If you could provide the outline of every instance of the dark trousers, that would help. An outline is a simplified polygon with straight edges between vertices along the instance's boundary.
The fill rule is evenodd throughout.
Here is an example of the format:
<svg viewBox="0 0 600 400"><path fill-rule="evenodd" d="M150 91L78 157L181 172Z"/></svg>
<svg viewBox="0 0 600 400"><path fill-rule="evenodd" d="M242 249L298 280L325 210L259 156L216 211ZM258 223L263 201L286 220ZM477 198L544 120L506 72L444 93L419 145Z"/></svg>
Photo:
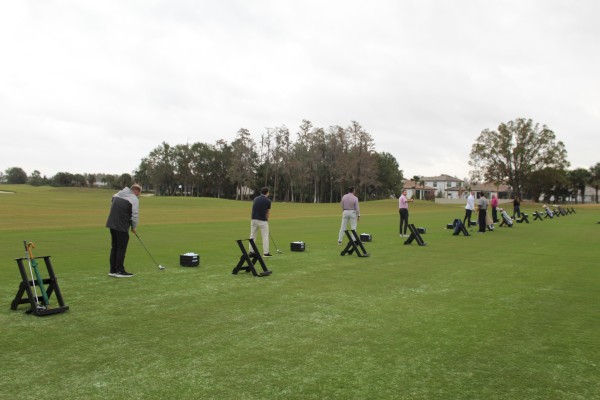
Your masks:
<svg viewBox="0 0 600 400"><path fill-rule="evenodd" d="M401 234L405 234L407 233L408 221L408 215L409 217L408 209L404 208L400 208L402 209L399 209L400 218L399 233Z"/></svg>
<svg viewBox="0 0 600 400"><path fill-rule="evenodd" d="M520 218L521 217L520 206L514 206L513 215L512 214L512 219L515 219L515 215L516 216Z"/></svg>
<svg viewBox="0 0 600 400"><path fill-rule="evenodd" d="M496 207L492 207L492 219L494 223L496 223L498 222L497 209Z"/></svg>
<svg viewBox="0 0 600 400"><path fill-rule="evenodd" d="M465 216L463 220L463 224L467 229L470 228L471 218L472 214L472 210L468 209L466 209L465 212ZM468 220L468 225L467 223Z"/></svg>
<svg viewBox="0 0 600 400"><path fill-rule="evenodd" d="M110 273L124 272L124 261L127 249L129 238L129 233L110 229L111 237L110 269Z"/></svg>
<svg viewBox="0 0 600 400"><path fill-rule="evenodd" d="M487 210L485 209L480 209L478 213L478 220L479 228L479 232L485 232L486 228L486 220Z"/></svg>

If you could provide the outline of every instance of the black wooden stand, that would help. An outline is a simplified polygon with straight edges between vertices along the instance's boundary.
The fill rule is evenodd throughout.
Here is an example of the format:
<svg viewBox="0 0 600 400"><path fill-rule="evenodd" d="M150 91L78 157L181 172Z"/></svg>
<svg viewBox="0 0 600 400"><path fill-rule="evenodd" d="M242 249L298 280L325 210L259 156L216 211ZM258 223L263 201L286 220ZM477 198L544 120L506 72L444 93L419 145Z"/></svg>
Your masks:
<svg viewBox="0 0 600 400"><path fill-rule="evenodd" d="M236 267L233 269L232 274L237 275L239 271L252 272L253 276L262 277L267 276L272 274L272 271L268 270L259 252L253 239L243 239L239 240L236 240L242 254L238 263ZM247 240L252 248L253 249L251 253L248 253L245 247L243 242ZM262 272L258 273L254 265L258 262L262 268Z"/></svg>
<svg viewBox="0 0 600 400"><path fill-rule="evenodd" d="M409 237L404 243L404 245L410 245L414 239L415 239L419 246L425 246L426 244L423 240L414 224L408 224L408 227L411 233Z"/></svg>
<svg viewBox="0 0 600 400"><path fill-rule="evenodd" d="M37 257L33 259L43 259L48 273L49 278L42 279L45 288L48 300L54 292L60 307L49 308L49 304L44 304L44 300L42 296L35 296L32 286L38 282L31 281L27 275L24 262L28 258L19 258L15 259L17 263L22 279L17 293L11 304L11 309L16 310L19 304L29 304L31 308L25 312L38 316L43 316L65 312L70 308L65 305L49 256ZM27 297L23 298L26 293Z"/></svg>
<svg viewBox="0 0 600 400"><path fill-rule="evenodd" d="M369 257L370 255L366 250L362 243L359 236L355 230L346 230L345 233L348 239L348 242L345 248L340 255L343 256L349 254L355 253L359 257Z"/></svg>

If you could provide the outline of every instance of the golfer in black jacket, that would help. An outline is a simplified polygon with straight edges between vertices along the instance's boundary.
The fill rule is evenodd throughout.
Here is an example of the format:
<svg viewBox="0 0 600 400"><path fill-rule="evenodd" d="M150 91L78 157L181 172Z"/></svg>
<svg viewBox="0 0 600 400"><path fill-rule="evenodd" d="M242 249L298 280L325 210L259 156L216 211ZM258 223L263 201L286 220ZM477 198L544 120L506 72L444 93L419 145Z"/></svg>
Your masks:
<svg viewBox="0 0 600 400"><path fill-rule="evenodd" d="M121 278L124 277L131 277L134 275L125 271L124 262L129 239L129 228L135 235L138 222L139 206L139 196L141 192L141 187L135 183L131 188L126 188L113 195L109 216L105 227L110 228L111 238L110 269L109 276Z"/></svg>

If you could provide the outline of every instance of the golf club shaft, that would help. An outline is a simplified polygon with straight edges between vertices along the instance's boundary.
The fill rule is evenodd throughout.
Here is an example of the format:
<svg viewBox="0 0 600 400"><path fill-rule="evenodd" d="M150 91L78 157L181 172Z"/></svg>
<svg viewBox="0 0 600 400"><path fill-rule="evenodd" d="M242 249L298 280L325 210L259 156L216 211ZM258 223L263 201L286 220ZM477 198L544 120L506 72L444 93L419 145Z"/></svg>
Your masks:
<svg viewBox="0 0 600 400"><path fill-rule="evenodd" d="M270 232L269 231L269 236L274 245L276 249L277 253L281 253L281 252L273 239L273 238Z"/></svg>
<svg viewBox="0 0 600 400"><path fill-rule="evenodd" d="M35 279L32 267L31 260L29 253L29 251L26 240L25 242L24 240L25 254L27 259L30 272L30 275L32 280L32 284L34 291L35 299L35 303L39 306L39 301L37 293L36 284L36 279Z"/></svg>
<svg viewBox="0 0 600 400"><path fill-rule="evenodd" d="M134 233L135 235L138 239L143 248L144 248L153 261L156 266L156 267L160 268L159 264L158 264L154 258L148 250L137 233Z"/></svg>

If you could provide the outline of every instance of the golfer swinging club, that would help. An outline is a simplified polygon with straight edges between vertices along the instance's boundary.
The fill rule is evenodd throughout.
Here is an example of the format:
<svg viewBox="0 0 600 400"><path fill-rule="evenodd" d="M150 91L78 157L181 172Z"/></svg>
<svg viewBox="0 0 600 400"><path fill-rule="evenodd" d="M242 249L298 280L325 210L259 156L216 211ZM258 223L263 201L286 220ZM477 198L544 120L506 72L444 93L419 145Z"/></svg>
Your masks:
<svg viewBox="0 0 600 400"><path fill-rule="evenodd" d="M358 198L354 194L354 187L349 187L347 193L342 197L341 204L343 211L341 226L338 237L338 245L342 243L343 236L347 228L348 221L350 223L352 230L356 230L358 220L360 219L360 215L359 204Z"/></svg>

